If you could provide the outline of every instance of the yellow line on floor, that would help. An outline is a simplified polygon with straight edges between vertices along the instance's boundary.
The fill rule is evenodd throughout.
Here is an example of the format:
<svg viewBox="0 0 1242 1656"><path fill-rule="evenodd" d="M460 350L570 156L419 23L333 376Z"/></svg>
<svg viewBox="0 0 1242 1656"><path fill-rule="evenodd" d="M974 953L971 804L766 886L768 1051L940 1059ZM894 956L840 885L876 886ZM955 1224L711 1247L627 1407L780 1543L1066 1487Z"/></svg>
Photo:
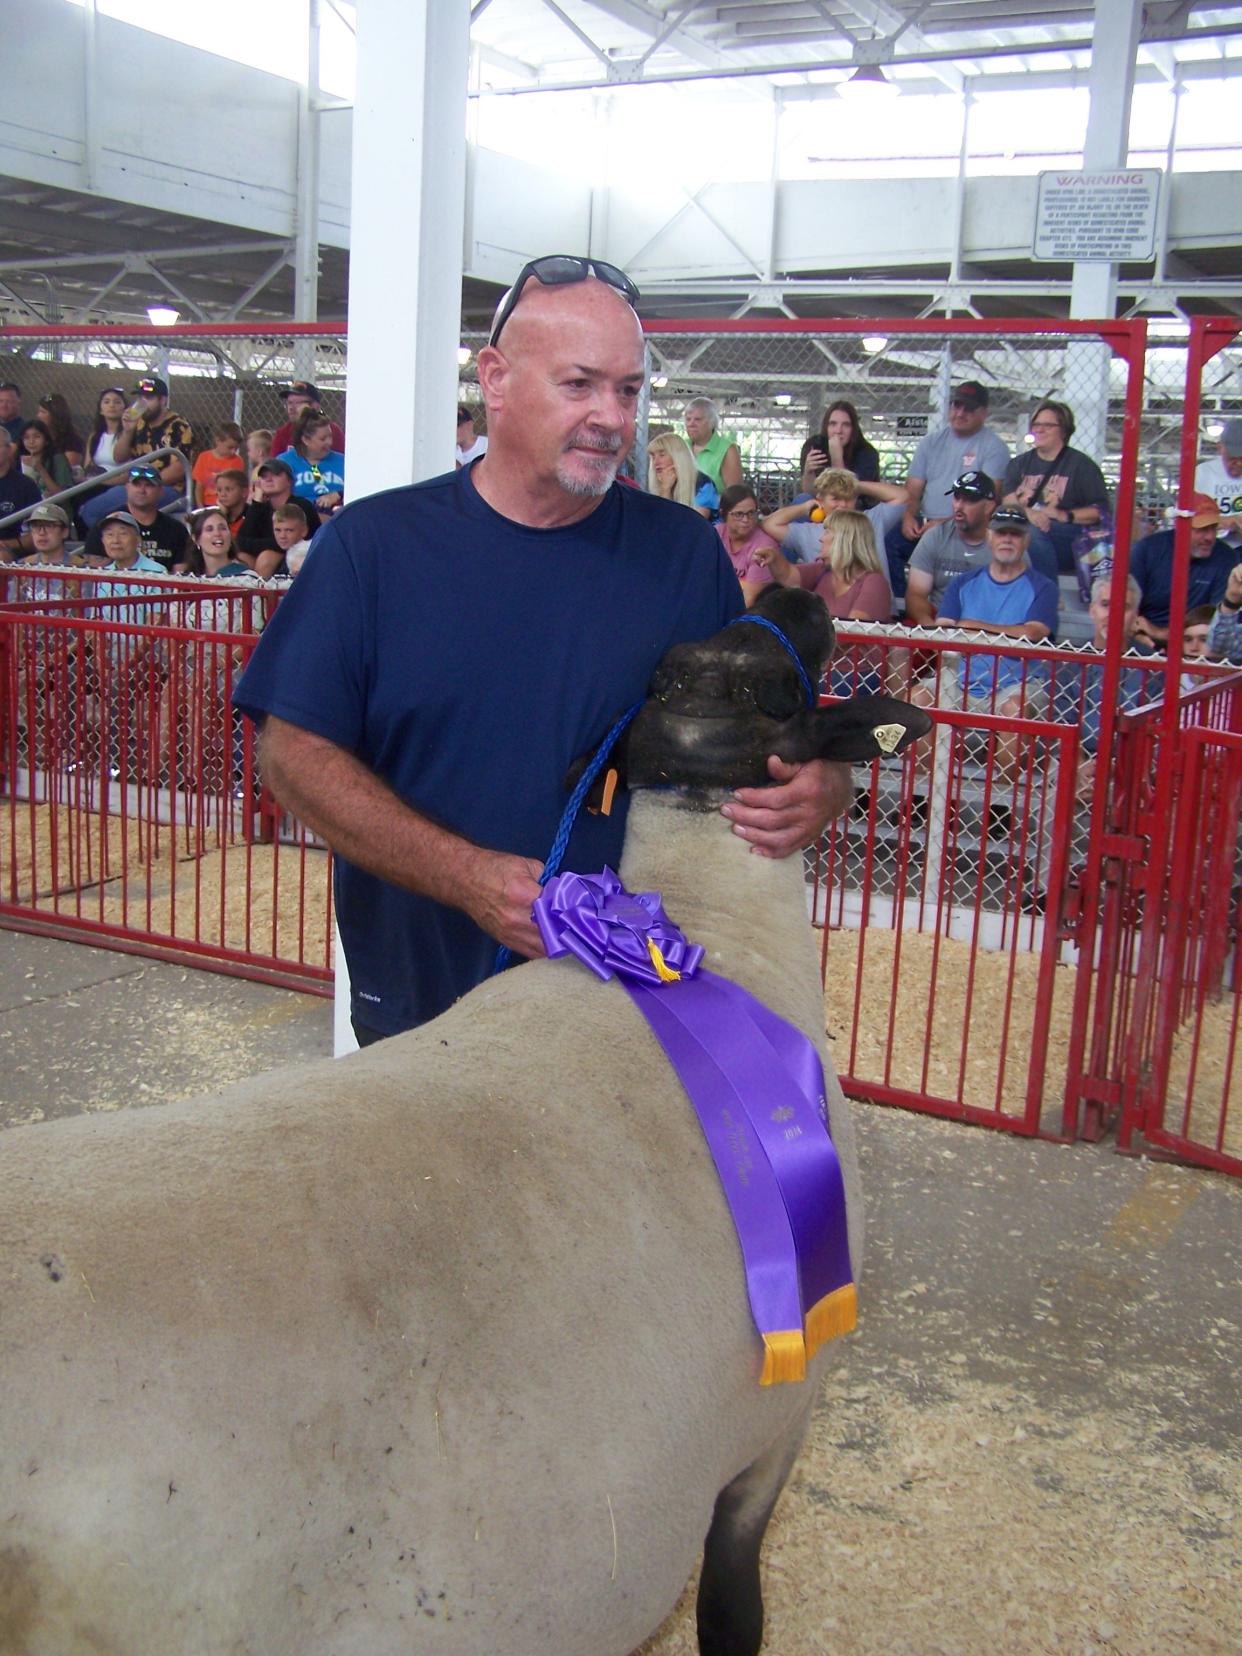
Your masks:
<svg viewBox="0 0 1242 1656"><path fill-rule="evenodd" d="M1107 1240L1123 1245L1162 1246L1171 1238L1185 1210L1195 1202L1200 1194L1197 1180L1154 1167L1147 1174L1140 1187L1118 1211L1104 1233Z"/></svg>

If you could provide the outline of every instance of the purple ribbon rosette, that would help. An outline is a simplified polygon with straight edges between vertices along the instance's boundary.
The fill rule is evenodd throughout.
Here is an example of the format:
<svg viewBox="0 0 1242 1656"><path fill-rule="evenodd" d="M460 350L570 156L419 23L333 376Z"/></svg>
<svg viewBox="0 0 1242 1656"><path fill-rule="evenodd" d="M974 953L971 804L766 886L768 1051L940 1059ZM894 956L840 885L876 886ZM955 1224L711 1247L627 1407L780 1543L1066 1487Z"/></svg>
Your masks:
<svg viewBox="0 0 1242 1656"><path fill-rule="evenodd" d="M760 1384L803 1379L808 1358L822 1343L855 1327L856 1296L848 1250L843 1179L828 1127L822 1067L813 1043L735 983L702 967L703 946L690 943L665 913L659 893L628 893L611 869L597 875L561 874L548 881L532 911L550 959L572 953L602 981L618 976L663 1047L695 1110L722 1183L741 1247L751 1309L765 1349Z"/></svg>

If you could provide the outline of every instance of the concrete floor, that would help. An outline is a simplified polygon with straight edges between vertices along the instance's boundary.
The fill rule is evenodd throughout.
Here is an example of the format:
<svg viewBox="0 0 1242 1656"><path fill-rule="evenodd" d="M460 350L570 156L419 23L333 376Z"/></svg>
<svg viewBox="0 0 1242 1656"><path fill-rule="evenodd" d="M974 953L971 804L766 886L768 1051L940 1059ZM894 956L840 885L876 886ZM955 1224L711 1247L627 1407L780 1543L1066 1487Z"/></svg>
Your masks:
<svg viewBox="0 0 1242 1656"><path fill-rule="evenodd" d="M847 1342L817 1417L808 1459L795 1475L773 1528L777 1556L830 1519L834 1539L853 1524L861 1550L877 1547L876 1524L898 1552L863 1628L844 1619L832 1563L817 1552L811 1583L776 1566L767 1649L781 1652L1098 1649L1140 1652L1242 1651L1242 1453L1242 1393L1236 1374L1242 1323L1242 1180L1115 1155L1110 1146L1059 1147L865 1105L855 1110L868 1202L868 1245L859 1333ZM330 1001L79 945L7 933L0 940L0 1126L209 1092L243 1075L331 1052ZM915 1537L909 1595L919 1596L931 1568L951 1611L958 1565L963 1616L934 1635L902 1617L901 1543ZM973 1588L998 1557L980 1504L1010 1501L1013 1544L1005 1550L1007 1620ZM939 1489L960 1488L960 1505L921 1511L930 1475L909 1470L921 1455L932 1465L953 1421L968 1421ZM692 1649L685 1606L648 1648L663 1655ZM953 1559L928 1554L937 1534L953 1536ZM1054 1610L1059 1590L1087 1610ZM1045 1571L1038 1581L1021 1576L1022 1558ZM1036 1508L1047 1522L1027 1532Z"/></svg>

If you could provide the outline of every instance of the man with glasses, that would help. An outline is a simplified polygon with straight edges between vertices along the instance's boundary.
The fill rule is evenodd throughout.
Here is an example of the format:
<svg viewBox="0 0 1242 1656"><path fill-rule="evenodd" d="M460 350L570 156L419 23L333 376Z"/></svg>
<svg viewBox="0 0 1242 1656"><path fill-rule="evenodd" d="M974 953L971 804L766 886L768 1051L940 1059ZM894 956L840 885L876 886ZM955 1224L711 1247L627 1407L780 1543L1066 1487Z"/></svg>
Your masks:
<svg viewBox="0 0 1242 1656"><path fill-rule="evenodd" d="M998 485L1010 461L1009 449L987 426L990 397L986 385L969 379L961 383L951 395L947 425L923 438L914 454L906 484L906 502L876 507L872 514L873 524L887 551L895 595L905 591L907 563L922 534L950 515L942 504L952 493L955 479L966 471L981 471Z"/></svg>
<svg viewBox="0 0 1242 1656"><path fill-rule="evenodd" d="M654 667L673 643L706 637L743 612L738 583L711 527L694 512L614 481L632 442L645 369L636 290L624 273L598 260L555 255L526 266L502 302L477 369L490 434L488 452L472 464L424 483L352 502L320 530L313 554L276 610L235 694L235 703L262 725L262 769L283 804L334 847L337 913L351 978L355 1032L363 1045L428 1020L491 973L500 942L522 957L545 952L529 913L566 799L565 773L574 759L595 749L620 713L644 695ZM830 811L849 804L849 772L822 765L786 766L772 759L773 788L741 790L725 808L739 834L762 855L788 856L816 837ZM608 816L581 813L570 838L563 866L587 873L618 862L626 819L623 799Z"/></svg>
<svg viewBox="0 0 1242 1656"><path fill-rule="evenodd" d="M112 509L125 512L137 526L139 538L138 556L157 564L165 573L183 573L188 566L189 536L182 522L159 509L158 503L162 487L160 475L153 466L140 464L131 468L124 486L122 507ZM102 535L103 518L99 518L93 525L86 539L82 553L88 562L107 561Z"/></svg>

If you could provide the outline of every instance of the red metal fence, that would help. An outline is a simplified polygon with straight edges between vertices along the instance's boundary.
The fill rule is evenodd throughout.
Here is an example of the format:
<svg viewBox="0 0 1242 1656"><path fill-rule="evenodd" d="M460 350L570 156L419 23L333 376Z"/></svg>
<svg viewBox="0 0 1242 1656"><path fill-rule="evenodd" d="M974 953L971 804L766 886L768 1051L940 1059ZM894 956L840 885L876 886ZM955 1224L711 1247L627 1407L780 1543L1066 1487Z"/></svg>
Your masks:
<svg viewBox="0 0 1242 1656"><path fill-rule="evenodd" d="M871 766L852 816L834 825L809 862L815 918L822 925L827 1023L849 1091L1012 1131L1094 1137L1116 1123L1122 1145L1144 1141L1238 1172L1229 1090L1238 1066L1238 738L1242 677L1201 668L1122 657L1119 630L1106 652L996 647L967 637L862 629L844 635L828 692L883 687L930 702L936 735L925 751ZM133 593L93 597L91 576L35 591L28 577L0 570L7 588L0 614L1 919L328 991L332 973L330 873L326 851L281 813L257 774L250 730L228 712L228 693L262 626L271 590L147 579ZM897 438L903 408L934 409L953 379L980 378L1012 422L1048 390L1095 409L1118 499L1111 614L1118 621L1153 395L1141 324L759 322L654 324L649 332L656 365L669 371L651 418L674 417L691 391L717 394L757 464L844 384L895 466L918 435ZM293 369L295 349L315 350L314 378L339 383L340 337L253 336L238 327L204 340L84 330L83 340L21 338L29 378L88 370L95 380L170 352L177 395L196 412L276 420L273 381ZM1188 504L1208 367L1215 410L1229 410L1240 363L1232 322L1197 322L1189 344L1181 503ZM973 659L1010 664L1014 682L967 702L961 668ZM860 336L880 328L892 344L864 361ZM1184 525L1176 537L1179 572L1190 554Z"/></svg>
<svg viewBox="0 0 1242 1656"><path fill-rule="evenodd" d="M229 707L232 687L253 648L269 594L224 583L8 572L9 603L0 612L0 825L5 854L0 872L0 917L7 924L124 947L330 994L332 977L331 879L328 852L283 815L257 776L252 728Z"/></svg>

